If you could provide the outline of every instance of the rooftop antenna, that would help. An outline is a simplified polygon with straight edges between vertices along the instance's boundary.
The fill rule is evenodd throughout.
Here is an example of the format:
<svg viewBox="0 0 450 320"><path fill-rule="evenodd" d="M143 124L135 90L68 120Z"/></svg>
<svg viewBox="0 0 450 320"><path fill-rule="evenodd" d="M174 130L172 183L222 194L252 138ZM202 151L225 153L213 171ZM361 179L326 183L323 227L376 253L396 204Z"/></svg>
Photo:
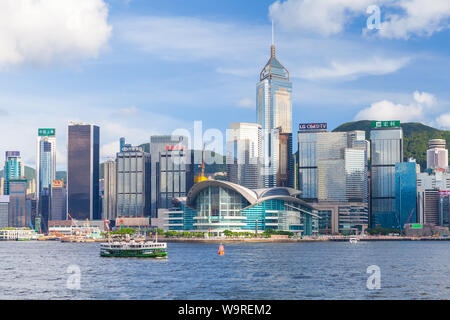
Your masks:
<svg viewBox="0 0 450 320"><path fill-rule="evenodd" d="M272 20L272 47L274 44L274 20Z"/></svg>
<svg viewBox="0 0 450 320"><path fill-rule="evenodd" d="M274 58L275 56L275 52L274 37L274 22L272 19L272 38L271 53L271 58Z"/></svg>

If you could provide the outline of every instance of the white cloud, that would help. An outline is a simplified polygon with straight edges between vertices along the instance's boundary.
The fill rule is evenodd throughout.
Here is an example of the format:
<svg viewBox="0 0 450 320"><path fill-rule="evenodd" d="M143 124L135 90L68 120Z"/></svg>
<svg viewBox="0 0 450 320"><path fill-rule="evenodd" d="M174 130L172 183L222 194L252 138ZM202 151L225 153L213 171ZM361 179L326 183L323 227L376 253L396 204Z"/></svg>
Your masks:
<svg viewBox="0 0 450 320"><path fill-rule="evenodd" d="M110 36L112 28L107 22L108 12L107 5L101 0L1 0L0 5L0 66L13 65L25 63L34 63L46 65L58 61L69 61L74 59L96 57L101 49L107 42Z"/></svg>
<svg viewBox="0 0 450 320"><path fill-rule="evenodd" d="M136 115L139 111L139 109L135 106L130 106L132 107L128 107L120 109L118 113L123 116L131 116Z"/></svg>
<svg viewBox="0 0 450 320"><path fill-rule="evenodd" d="M261 48L265 43L269 46L270 34L264 39L260 31L265 27L254 27L244 28L237 24L224 22L210 21L203 19L187 17L169 17L143 16L130 19L124 19L116 23L118 37L124 41L135 45L142 50L168 60L200 60L204 59L239 60L245 57L250 58L254 57L255 48Z"/></svg>
<svg viewBox="0 0 450 320"><path fill-rule="evenodd" d="M435 0L431 1L427 0L401 0L391 4L403 10L402 14L386 14L386 21L382 22L381 29L379 32L379 36L387 38L398 38L407 39L413 35L424 36L429 36L450 26L449 20L450 18L450 4L448 0Z"/></svg>
<svg viewBox="0 0 450 320"><path fill-rule="evenodd" d="M355 120L399 120L404 122L417 121L423 122L426 117L426 112L433 106L435 98L431 94L423 92L421 93L416 91L413 96L414 100L412 103L406 105L404 104L399 104L386 100L373 103L371 106L362 110L355 116Z"/></svg>
<svg viewBox="0 0 450 320"><path fill-rule="evenodd" d="M427 36L450 27L450 5L448 0L328 0L288 0L282 1L278 0L269 7L269 16L285 29L306 31L327 36L343 32L346 26L358 17L370 17L366 10L371 5L379 5L381 10L381 29L376 32L381 37L393 39L407 39L412 35ZM363 33L367 31L365 23L361 27Z"/></svg>
<svg viewBox="0 0 450 320"><path fill-rule="evenodd" d="M302 30L328 36L342 32L347 22L356 15L360 15L364 13L369 5L378 4L380 0L313 0L287 0L283 2L279 1L274 2L269 8L269 16L278 24L287 29Z"/></svg>
<svg viewBox="0 0 450 320"><path fill-rule="evenodd" d="M254 109L256 107L255 104L255 99L245 98L241 98L237 103L238 106L243 108L247 108Z"/></svg>
<svg viewBox="0 0 450 320"><path fill-rule="evenodd" d="M437 124L442 128L450 130L450 113L447 113L440 116L436 119Z"/></svg>
<svg viewBox="0 0 450 320"><path fill-rule="evenodd" d="M382 75L395 72L405 66L410 60L409 58L400 58L396 59L388 58L375 57L370 59L366 59L361 61L339 62L333 61L329 67L325 67L311 68L301 71L299 77L312 80L322 79L345 78L351 78L353 79L359 76L366 75Z"/></svg>

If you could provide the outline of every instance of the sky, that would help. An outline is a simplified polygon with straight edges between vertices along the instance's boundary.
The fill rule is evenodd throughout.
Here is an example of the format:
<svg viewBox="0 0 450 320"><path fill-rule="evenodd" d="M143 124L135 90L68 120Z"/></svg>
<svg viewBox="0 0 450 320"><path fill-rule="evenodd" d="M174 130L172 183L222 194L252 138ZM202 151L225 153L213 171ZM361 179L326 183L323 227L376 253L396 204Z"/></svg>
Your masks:
<svg viewBox="0 0 450 320"><path fill-rule="evenodd" d="M20 150L25 164L35 167L37 128L57 128L57 170L66 170L66 132L69 121L92 123L100 125L101 161L115 156L122 136L135 145L147 142L153 134L170 134L179 129L192 130L195 121L202 121L202 130L217 129L224 133L231 122L256 122L256 86L260 72L269 58L273 23L277 57L289 71L293 85L292 104L294 137L299 123L327 122L330 130L345 122L359 120L400 120L404 122L420 122L441 129L450 129L450 0L303 0L248 0L244 1L170 0L1 0L0 5L0 120L2 131L0 138L0 162L7 150Z"/></svg>

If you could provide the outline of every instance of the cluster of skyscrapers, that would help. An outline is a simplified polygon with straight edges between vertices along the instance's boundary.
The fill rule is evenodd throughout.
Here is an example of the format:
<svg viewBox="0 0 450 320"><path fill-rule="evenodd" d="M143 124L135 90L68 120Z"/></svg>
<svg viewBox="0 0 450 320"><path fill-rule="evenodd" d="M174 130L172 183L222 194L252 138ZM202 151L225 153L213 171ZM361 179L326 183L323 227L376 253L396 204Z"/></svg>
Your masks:
<svg viewBox="0 0 450 320"><path fill-rule="evenodd" d="M35 186L25 176L24 166L18 151L7 151L0 193L0 227L31 227L47 232L49 221L73 219L78 220L114 220L123 218L148 218L148 223L169 230L209 231L242 230L261 232L268 229L291 231L306 234L362 234L366 229L379 227L401 229L406 225L424 225L448 226L450 211L450 173L445 139L430 140L427 155L427 169L421 173L419 165L412 159L404 162L403 147L403 132L399 121L373 121L369 138L364 131L328 132L326 123L300 123L298 129L298 152L294 154L292 144L292 87L289 72L279 61L272 44L270 57L260 74L256 89L256 123L232 122L226 143L226 181L207 179L203 173L194 177L199 151L190 150L188 137L166 135L150 137L150 141L139 146L127 144L125 138L120 138L120 148L114 157L100 165L100 128L94 124L70 123L67 130L67 180L56 179L56 130L50 128L38 129Z"/></svg>

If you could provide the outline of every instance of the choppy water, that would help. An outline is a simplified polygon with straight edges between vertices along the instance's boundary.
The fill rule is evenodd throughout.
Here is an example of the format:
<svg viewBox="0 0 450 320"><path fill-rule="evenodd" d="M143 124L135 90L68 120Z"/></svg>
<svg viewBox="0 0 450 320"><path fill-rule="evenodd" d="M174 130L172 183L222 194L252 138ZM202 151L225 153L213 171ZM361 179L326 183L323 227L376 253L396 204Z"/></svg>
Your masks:
<svg viewBox="0 0 450 320"><path fill-rule="evenodd" d="M450 299L450 242L361 242L357 244L341 243L245 244L227 244L225 257L217 255L217 244L198 244L168 243L169 260L156 260L105 258L99 257L99 244L62 243L56 242L0 242L0 299ZM365 284L369 275L366 271L369 265L378 265L381 270L381 290L368 290ZM66 272L69 265L78 265L81 271L80 291L67 289L67 279L72 275Z"/></svg>

